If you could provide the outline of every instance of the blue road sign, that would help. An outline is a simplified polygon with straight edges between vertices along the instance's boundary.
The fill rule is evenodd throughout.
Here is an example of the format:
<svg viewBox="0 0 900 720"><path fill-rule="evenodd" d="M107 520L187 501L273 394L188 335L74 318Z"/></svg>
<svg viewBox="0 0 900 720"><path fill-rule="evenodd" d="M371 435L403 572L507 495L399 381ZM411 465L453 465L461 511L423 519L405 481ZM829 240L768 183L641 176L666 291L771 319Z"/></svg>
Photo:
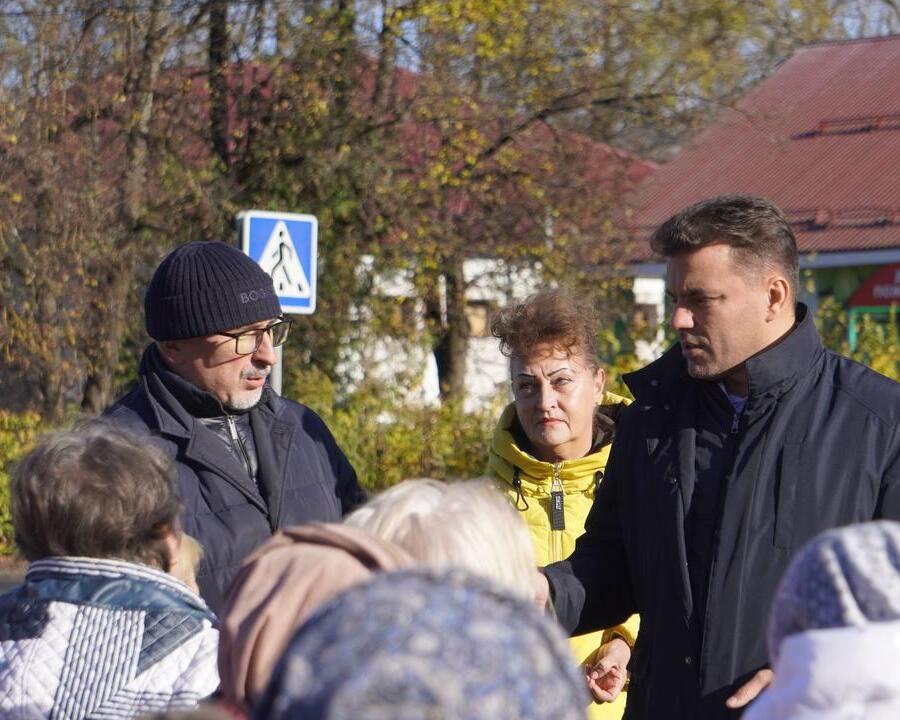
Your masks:
<svg viewBox="0 0 900 720"><path fill-rule="evenodd" d="M252 210L238 213L242 251L259 264L272 278L284 313L310 314L315 311L317 262L317 219L310 215Z"/></svg>

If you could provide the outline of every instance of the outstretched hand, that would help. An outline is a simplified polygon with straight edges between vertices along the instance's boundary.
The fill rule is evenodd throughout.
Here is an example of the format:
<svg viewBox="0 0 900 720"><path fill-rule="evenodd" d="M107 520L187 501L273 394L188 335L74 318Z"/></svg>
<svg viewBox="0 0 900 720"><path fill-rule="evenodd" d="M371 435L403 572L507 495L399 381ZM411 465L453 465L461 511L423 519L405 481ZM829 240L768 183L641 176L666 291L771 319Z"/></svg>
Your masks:
<svg viewBox="0 0 900 720"><path fill-rule="evenodd" d="M533 596L532 603L542 611L546 611L550 598L550 592L549 583L546 577L543 573L536 569L532 578L532 584Z"/></svg>
<svg viewBox="0 0 900 720"><path fill-rule="evenodd" d="M592 656L584 663L583 667L588 687L594 700L598 702L611 702L615 700L624 687L627 677L627 667L631 654L631 650L627 643L620 638L615 638L600 646Z"/></svg>
<svg viewBox="0 0 900 720"><path fill-rule="evenodd" d="M764 689L770 685L774 677L774 673L771 669L765 668L760 670L747 682L738 689L731 697L726 700L726 707L734 709L743 707L756 698Z"/></svg>

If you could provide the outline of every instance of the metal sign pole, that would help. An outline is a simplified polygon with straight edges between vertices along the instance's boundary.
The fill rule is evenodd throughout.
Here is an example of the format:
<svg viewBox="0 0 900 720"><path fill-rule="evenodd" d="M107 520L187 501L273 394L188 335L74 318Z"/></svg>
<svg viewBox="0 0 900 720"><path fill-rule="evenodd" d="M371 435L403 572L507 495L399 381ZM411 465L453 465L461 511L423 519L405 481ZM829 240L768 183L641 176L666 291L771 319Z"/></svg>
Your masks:
<svg viewBox="0 0 900 720"><path fill-rule="evenodd" d="M272 367L269 378L270 385L278 395L282 395L283 361L283 347L279 346L279 347L274 348L276 355L276 364Z"/></svg>

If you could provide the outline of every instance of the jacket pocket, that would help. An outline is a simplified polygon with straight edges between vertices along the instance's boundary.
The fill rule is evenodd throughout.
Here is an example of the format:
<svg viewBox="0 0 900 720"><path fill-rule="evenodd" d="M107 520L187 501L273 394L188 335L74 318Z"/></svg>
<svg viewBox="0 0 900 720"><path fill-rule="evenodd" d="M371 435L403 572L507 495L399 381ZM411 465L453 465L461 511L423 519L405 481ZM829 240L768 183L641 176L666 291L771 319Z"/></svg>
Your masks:
<svg viewBox="0 0 900 720"><path fill-rule="evenodd" d="M644 639L643 643L639 631L637 641L633 649L632 656L628 665L628 670L633 677L642 679L646 677L649 671L651 653L650 643ZM643 636L648 638L648 635Z"/></svg>
<svg viewBox="0 0 900 720"><path fill-rule="evenodd" d="M783 446L778 469L778 482L776 490L775 524L774 533L774 547L778 549L790 549L794 533L798 488L800 481L800 461L802 444L794 443L788 443Z"/></svg>

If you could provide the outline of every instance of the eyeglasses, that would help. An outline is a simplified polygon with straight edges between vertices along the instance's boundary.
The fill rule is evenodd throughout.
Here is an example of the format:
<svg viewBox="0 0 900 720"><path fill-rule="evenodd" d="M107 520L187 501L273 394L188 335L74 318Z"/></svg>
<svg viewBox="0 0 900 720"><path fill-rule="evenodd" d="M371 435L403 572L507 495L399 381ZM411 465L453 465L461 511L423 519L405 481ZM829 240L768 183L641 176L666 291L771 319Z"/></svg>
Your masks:
<svg viewBox="0 0 900 720"><path fill-rule="evenodd" d="M270 333L272 347L278 347L284 344L287 339L293 321L289 319L280 319L265 328L254 329L236 333L219 332L219 334L235 339L235 352L239 355L249 355L257 352L262 343L263 337L266 333Z"/></svg>

